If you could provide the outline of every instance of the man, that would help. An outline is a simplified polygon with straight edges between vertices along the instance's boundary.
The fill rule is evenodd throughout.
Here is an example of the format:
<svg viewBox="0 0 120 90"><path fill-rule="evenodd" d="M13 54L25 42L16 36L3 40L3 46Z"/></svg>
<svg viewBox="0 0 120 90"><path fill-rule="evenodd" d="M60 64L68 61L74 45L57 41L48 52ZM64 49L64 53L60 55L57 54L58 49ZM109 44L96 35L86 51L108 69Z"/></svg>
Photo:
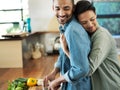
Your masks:
<svg viewBox="0 0 120 90"><path fill-rule="evenodd" d="M75 19L73 15L74 7L74 0L53 0L53 9L57 18L58 21L60 25L59 29L60 29L61 34L63 34L65 35L68 46L68 49L70 53L70 58L68 58L65 54L61 48L60 50L60 54L56 63L55 64L53 71L48 75L45 77L44 82L44 86L46 86L48 85L48 90L57 90L60 86L62 83L61 89L64 90L90 90L91 87L90 82L90 78L86 76L88 74L89 70L89 66L88 57L87 59L90 49L90 41L88 35L84 29L82 27ZM61 74L59 78L55 79L56 74L60 72ZM48 83L48 81L50 81L49 84Z"/></svg>

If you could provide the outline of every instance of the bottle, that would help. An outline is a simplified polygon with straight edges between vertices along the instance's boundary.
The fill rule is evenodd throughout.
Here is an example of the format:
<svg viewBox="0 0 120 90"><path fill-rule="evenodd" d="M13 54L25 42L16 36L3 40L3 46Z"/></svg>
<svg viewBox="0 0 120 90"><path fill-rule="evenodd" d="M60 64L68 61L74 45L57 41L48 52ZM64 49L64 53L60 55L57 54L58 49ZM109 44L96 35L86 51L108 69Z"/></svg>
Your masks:
<svg viewBox="0 0 120 90"><path fill-rule="evenodd" d="M30 33L31 33L31 18L27 18L26 23L27 21L27 32Z"/></svg>

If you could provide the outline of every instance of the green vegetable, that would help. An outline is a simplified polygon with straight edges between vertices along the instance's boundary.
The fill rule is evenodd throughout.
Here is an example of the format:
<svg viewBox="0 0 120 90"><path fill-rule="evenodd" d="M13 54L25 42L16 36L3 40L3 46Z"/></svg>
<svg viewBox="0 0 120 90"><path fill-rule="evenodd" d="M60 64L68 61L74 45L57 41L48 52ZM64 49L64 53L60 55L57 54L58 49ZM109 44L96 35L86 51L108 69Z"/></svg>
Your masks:
<svg viewBox="0 0 120 90"><path fill-rule="evenodd" d="M14 90L23 90L23 88L21 87L16 87L16 89Z"/></svg>
<svg viewBox="0 0 120 90"><path fill-rule="evenodd" d="M27 83L27 78L17 78L17 79L12 81L11 83L9 80L8 85L8 90L28 90L29 87L28 87L26 83Z"/></svg>
<svg viewBox="0 0 120 90"><path fill-rule="evenodd" d="M20 82L18 81L26 83L27 82L27 78L17 78L17 79L13 81L18 82Z"/></svg>

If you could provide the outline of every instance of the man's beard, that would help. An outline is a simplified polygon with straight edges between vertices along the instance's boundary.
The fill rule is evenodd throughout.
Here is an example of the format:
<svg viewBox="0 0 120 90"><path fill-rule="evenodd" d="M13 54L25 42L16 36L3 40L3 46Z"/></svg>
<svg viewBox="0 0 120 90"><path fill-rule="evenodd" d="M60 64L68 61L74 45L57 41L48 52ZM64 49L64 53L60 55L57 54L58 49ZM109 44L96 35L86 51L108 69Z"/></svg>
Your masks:
<svg viewBox="0 0 120 90"><path fill-rule="evenodd" d="M70 20L72 16L68 15L70 16L66 15L63 20L62 18L61 20L60 16L57 16L57 19L59 23L60 24L64 25L66 23Z"/></svg>

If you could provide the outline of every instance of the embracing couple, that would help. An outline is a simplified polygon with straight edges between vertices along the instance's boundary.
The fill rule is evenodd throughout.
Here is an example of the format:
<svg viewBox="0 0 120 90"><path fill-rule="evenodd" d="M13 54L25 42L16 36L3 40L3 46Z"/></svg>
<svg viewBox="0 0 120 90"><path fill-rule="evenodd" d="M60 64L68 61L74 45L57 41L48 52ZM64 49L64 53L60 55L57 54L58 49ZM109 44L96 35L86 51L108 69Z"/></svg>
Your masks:
<svg viewBox="0 0 120 90"><path fill-rule="evenodd" d="M98 24L97 19L95 8L91 2L84 0L82 0L78 1L76 5L74 5L74 0L53 0L53 11L54 11L58 21L60 25L59 29L60 31L60 41L61 43L60 54L57 61L56 62L53 71L44 78L44 87L48 87L48 90L59 90L57 89L66 90L120 90L120 66L119 62L118 57L115 41L109 31ZM57 73L60 73L60 77L56 78Z"/></svg>

